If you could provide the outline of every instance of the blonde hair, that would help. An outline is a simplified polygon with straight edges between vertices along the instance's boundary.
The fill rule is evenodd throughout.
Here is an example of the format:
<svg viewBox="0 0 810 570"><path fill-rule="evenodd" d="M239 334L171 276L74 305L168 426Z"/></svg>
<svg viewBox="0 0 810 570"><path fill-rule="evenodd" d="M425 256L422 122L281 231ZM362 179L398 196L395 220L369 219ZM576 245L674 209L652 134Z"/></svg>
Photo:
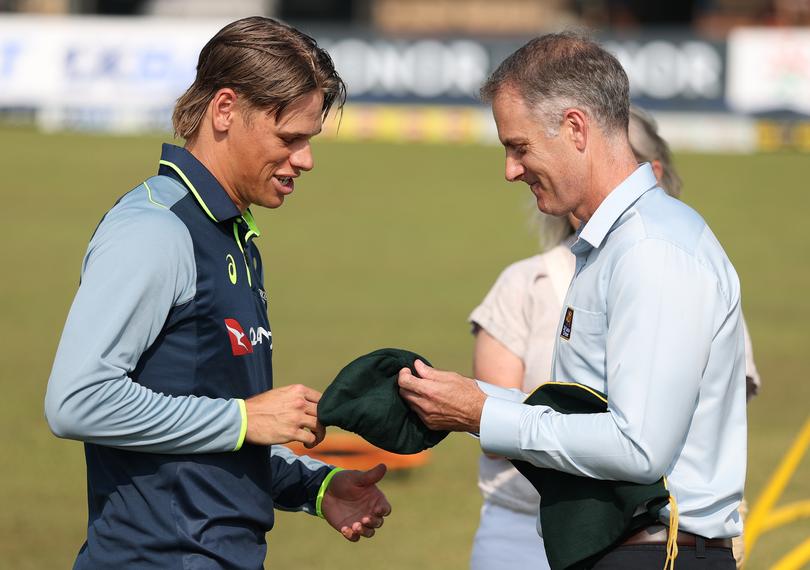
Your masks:
<svg viewBox="0 0 810 570"><path fill-rule="evenodd" d="M674 167L668 143L659 135L657 123L652 116L641 108L631 105L628 132L629 142L638 163L657 161L661 164L662 170L660 185L669 195L679 199L681 191L682 181Z"/></svg>
<svg viewBox="0 0 810 570"><path fill-rule="evenodd" d="M335 103L341 108L346 98L345 84L336 72L332 59L326 51L319 47L314 39L290 26L266 17L249 17L228 24L209 40L200 53L194 82L176 102L172 118L175 135L190 141L195 137L210 102L217 91L225 87L231 88L246 101L250 108L279 115L294 101L316 89L322 91L324 98L322 110L324 118Z"/></svg>

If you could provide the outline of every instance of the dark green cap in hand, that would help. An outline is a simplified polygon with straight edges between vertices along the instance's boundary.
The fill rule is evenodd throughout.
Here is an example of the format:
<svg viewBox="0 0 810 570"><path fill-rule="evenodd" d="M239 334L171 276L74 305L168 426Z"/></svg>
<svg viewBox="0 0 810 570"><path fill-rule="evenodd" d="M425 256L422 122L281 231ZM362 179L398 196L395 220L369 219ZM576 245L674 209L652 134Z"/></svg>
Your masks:
<svg viewBox="0 0 810 570"><path fill-rule="evenodd" d="M535 466L525 461L511 460L516 469L527 478L541 495L540 518L546 554L552 570L583 570L591 567L595 561L630 535L657 522L660 509L668 503L669 493L662 479L652 484L639 484L620 481L600 480ZM560 413L607 413L607 396L582 384L550 382L540 386L525 400L526 404L547 406Z"/></svg>
<svg viewBox="0 0 810 570"><path fill-rule="evenodd" d="M343 368L323 394L318 405L318 419L325 426L335 426L358 434L372 444L390 452L402 454L413 454L434 446L447 436L448 432L430 430L409 407L400 396L397 382L398 372L407 366L415 376L414 361L418 359L429 364L428 359L409 351L391 348L383 348L357 358Z"/></svg>

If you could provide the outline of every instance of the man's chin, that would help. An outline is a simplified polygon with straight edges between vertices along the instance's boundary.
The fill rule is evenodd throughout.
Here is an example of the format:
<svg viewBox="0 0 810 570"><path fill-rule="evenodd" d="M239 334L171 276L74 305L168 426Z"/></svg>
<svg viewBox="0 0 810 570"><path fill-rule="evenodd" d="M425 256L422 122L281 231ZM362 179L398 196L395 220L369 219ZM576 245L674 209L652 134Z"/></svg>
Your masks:
<svg viewBox="0 0 810 570"><path fill-rule="evenodd" d="M285 196L281 195L274 195L274 196L264 199L260 202L255 205L257 205L264 208L273 209L279 208L283 205Z"/></svg>
<svg viewBox="0 0 810 570"><path fill-rule="evenodd" d="M537 203L538 210L544 214L555 217L562 217L568 215L568 211L558 205L550 204L547 202L545 202L538 198Z"/></svg>
<svg viewBox="0 0 810 570"><path fill-rule="evenodd" d="M539 211L545 214L554 216L558 214L553 213L553 209L549 203L541 198L537 196L536 203L537 207Z"/></svg>

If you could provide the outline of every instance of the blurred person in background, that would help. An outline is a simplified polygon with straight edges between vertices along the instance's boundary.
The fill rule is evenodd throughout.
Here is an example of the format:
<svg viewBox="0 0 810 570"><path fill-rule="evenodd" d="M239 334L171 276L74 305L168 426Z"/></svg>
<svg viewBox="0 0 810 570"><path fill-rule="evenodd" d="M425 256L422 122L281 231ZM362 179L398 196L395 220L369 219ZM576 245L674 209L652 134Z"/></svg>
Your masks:
<svg viewBox="0 0 810 570"><path fill-rule="evenodd" d="M506 179L528 184L542 212L556 216L573 215L582 225L571 248L576 258L575 272L566 296L565 318L555 336L551 379L606 395L606 412L561 414L550 407L525 405L526 394L518 389L508 390L415 362L416 375L404 367L399 374L400 393L428 428L479 433L482 451L582 478L585 489L594 490L607 481L666 485L670 503L655 514L656 523L625 536L614 525L604 530L622 537L600 552L593 569L646 569L676 562L679 569L731 570L735 565L730 539L743 531L738 510L745 480L746 425L743 328L740 313L740 282L720 243L697 212L663 192L649 163L639 165L628 140L629 82L618 60L590 39L565 32L537 37L505 59L482 87L483 98L491 102L498 133L506 152Z"/></svg>
<svg viewBox="0 0 810 570"><path fill-rule="evenodd" d="M85 442L89 520L86 540L73 567L79 569L262 568L266 555L265 533L274 525L274 509L305 511L322 517L350 541L373 536L391 507L376 485L386 471L382 464L369 471L344 471L307 457L298 457L280 444L295 440L314 447L325 435L315 412L320 393L299 384L273 389L272 344L261 258L253 239L260 235L249 206L278 208L293 191L296 177L314 167L310 139L321 131L322 121L332 107L344 105L345 87L329 56L310 36L271 19L253 16L224 26L201 50L195 81L176 103L173 119L176 135L185 139L185 148L164 144L158 173L123 196L103 218L92 237L82 266L81 281L59 344L45 399L46 418L55 435Z"/></svg>
<svg viewBox="0 0 810 570"><path fill-rule="evenodd" d="M571 215L557 218L540 213L539 226L543 253L511 264L500 275L480 305L475 308L469 318L475 337L473 373L477 379L506 388L516 388L528 394L551 377L553 346L567 290L574 273L575 257L570 250L579 221ZM523 567L548 568L542 541L536 532L536 519L541 498L532 485L512 465L506 458L482 454L479 464L479 488L484 499L479 527L474 538L471 561L472 570L496 570ZM681 179L674 167L667 142L660 136L654 119L640 108L631 106L628 130L629 142L638 163L650 163L660 186L671 196L678 198L681 192ZM750 338L745 327L746 369L747 392L749 397L757 392L760 380L753 358ZM742 556L742 537L734 538L734 554L740 564Z"/></svg>

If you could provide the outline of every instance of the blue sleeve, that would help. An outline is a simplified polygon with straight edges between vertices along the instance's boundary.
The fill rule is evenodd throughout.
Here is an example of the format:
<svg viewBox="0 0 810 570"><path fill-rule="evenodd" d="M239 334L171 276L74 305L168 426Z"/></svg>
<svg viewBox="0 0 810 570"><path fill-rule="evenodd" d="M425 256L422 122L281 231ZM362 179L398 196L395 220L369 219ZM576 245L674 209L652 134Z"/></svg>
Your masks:
<svg viewBox="0 0 810 570"><path fill-rule="evenodd" d="M491 397L486 400L481 418L481 439L483 451L525 460L535 465L593 478L651 483L659 479L666 471L682 446L695 412L702 372L706 366L713 333L725 318L738 319L738 310L727 317L728 307L722 296L716 279L701 263L677 247L659 240L646 240L626 254L614 272L608 297L610 319L607 332L608 412L592 414L561 414L545 406L532 406ZM716 440L717 434L706 433L704 441Z"/></svg>
<svg viewBox="0 0 810 570"><path fill-rule="evenodd" d="M159 335L171 308L191 301L195 295L196 271L192 240L184 224L166 207L147 200L147 194L142 185L129 194L107 214L90 242L83 264L81 283L69 313L58 348L48 385L45 401L46 418L54 434L60 437L137 451L161 453L203 453L232 451L241 447L246 421L243 401L189 396L166 396L142 386L129 377L142 355Z"/></svg>
<svg viewBox="0 0 810 570"><path fill-rule="evenodd" d="M326 476L335 468L327 464L306 456L298 456L289 449L280 445L272 445L270 453L270 458L273 476L271 491L276 508L287 511L302 511L312 514L316 514L316 500L321 486Z"/></svg>
<svg viewBox="0 0 810 570"><path fill-rule="evenodd" d="M487 397L491 397L514 402L523 402L528 395L517 389L513 388L505 388L482 381L476 380L478 387L485 393Z"/></svg>

